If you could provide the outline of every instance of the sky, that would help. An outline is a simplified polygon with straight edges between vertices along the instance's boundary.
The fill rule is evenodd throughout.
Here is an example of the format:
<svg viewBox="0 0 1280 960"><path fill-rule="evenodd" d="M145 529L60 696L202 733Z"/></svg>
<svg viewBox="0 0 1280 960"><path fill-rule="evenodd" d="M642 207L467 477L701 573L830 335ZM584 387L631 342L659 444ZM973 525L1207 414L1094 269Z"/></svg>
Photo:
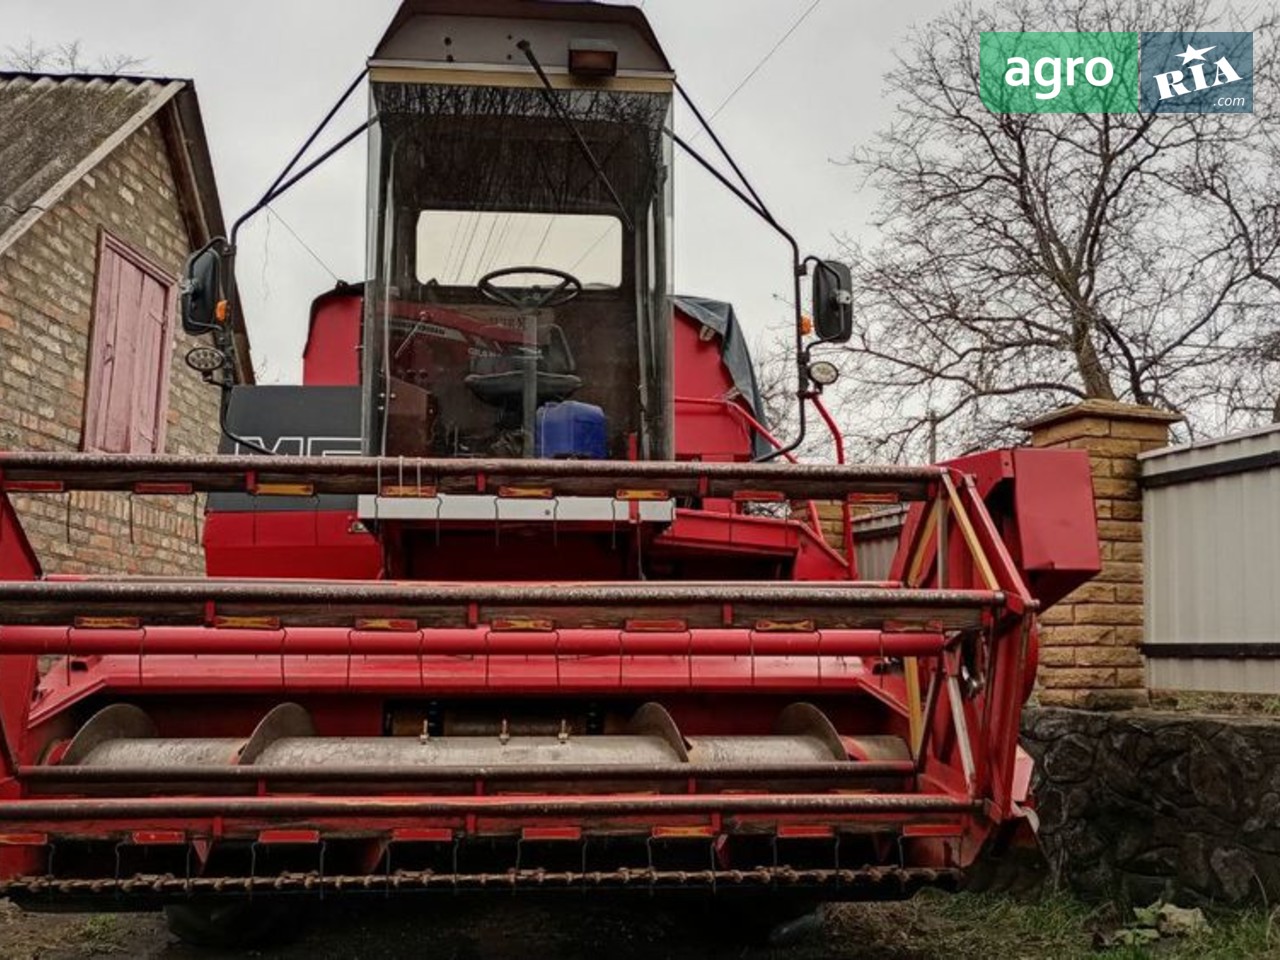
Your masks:
<svg viewBox="0 0 1280 960"><path fill-rule="evenodd" d="M893 54L914 28L949 6L948 0L889 2L821 0L773 56L759 64L811 6L812 0L646 0L641 4L686 89L709 115L759 66L758 70L718 115L713 125L777 218L791 229L807 253L831 254L841 234L872 242L876 198L844 160L891 120L893 106L885 97L884 78L895 65ZM142 72L195 80L228 225L254 203L361 68L400 0L226 0L212 5L160 0L0 0L0 60L7 46L48 46L80 39L89 58L124 53L144 60ZM366 154L360 139L273 205L279 216L260 214L242 230L237 265L259 382L297 382L312 299L340 279L358 282L364 274ZM790 283L787 246L689 159L678 156L676 171L676 292L733 301L757 349L786 335ZM362 91L339 116L321 143L331 142L363 121L368 107ZM689 113L677 111L677 131L687 138L697 132ZM695 143L705 151L712 146L705 136Z"/></svg>

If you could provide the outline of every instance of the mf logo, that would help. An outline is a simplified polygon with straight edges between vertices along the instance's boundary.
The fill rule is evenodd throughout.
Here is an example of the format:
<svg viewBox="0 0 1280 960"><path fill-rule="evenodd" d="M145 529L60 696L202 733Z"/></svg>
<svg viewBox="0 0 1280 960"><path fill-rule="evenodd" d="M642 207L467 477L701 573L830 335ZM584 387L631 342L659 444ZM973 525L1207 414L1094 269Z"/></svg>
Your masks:
<svg viewBox="0 0 1280 960"><path fill-rule="evenodd" d="M979 89L984 104L996 113L1118 113L1153 112L1168 113L1251 112L1253 103L1253 34L1238 32L1199 32L1022 33L986 32L981 34Z"/></svg>
<svg viewBox="0 0 1280 960"><path fill-rule="evenodd" d="M1145 112L1175 113L1232 112L1251 112L1253 107L1253 34L1246 32L1167 32L1141 34L1141 109Z"/></svg>
<svg viewBox="0 0 1280 960"><path fill-rule="evenodd" d="M336 437L280 436L268 441L265 437L245 435L243 439L259 446L278 456L330 457L341 456L359 456L362 452L362 441L360 437ZM233 452L238 455L249 453L237 443Z"/></svg>

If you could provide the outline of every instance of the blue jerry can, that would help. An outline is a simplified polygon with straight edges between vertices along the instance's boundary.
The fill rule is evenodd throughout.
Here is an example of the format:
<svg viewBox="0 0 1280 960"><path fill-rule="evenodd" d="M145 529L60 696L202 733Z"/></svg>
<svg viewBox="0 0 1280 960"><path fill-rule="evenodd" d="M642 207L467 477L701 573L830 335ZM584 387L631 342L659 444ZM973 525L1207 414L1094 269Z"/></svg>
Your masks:
<svg viewBox="0 0 1280 960"><path fill-rule="evenodd" d="M536 455L541 458L605 459L607 455L607 427L605 413L600 407L576 401L547 404L538 409L536 420Z"/></svg>

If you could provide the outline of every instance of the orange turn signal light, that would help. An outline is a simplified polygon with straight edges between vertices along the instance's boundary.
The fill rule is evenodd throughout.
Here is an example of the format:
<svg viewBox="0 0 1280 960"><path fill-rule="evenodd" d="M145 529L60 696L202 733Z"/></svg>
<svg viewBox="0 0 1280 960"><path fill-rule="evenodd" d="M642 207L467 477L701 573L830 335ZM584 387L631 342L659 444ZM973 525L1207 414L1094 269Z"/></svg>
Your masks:
<svg viewBox="0 0 1280 960"><path fill-rule="evenodd" d="M258 485L254 491L257 495L266 496L293 496L310 497L315 495L315 485L310 483L264 483Z"/></svg>
<svg viewBox="0 0 1280 960"><path fill-rule="evenodd" d="M279 630L281 625L279 617L261 616L230 616L216 615L213 620L213 626L218 629L272 630Z"/></svg>
<svg viewBox="0 0 1280 960"><path fill-rule="evenodd" d="M438 488L434 486L390 485L384 485L380 491L380 496L384 498L416 498L435 499L438 495Z"/></svg>
<svg viewBox="0 0 1280 960"><path fill-rule="evenodd" d="M755 623L755 631L762 633L811 633L815 631L815 623L811 620L783 621L769 620L760 620Z"/></svg>
<svg viewBox="0 0 1280 960"><path fill-rule="evenodd" d="M417 632L419 628L418 621L411 619L389 618L370 618L366 619L356 619L354 628L359 631L375 632L380 631Z"/></svg>
<svg viewBox="0 0 1280 960"><path fill-rule="evenodd" d="M48 835L44 833L34 832L18 833L0 833L0 846L44 846L48 844Z"/></svg>
<svg viewBox="0 0 1280 960"><path fill-rule="evenodd" d="M687 620L674 619L629 619L625 621L624 629L628 632L642 632L682 633L688 630Z"/></svg>
<svg viewBox="0 0 1280 960"><path fill-rule="evenodd" d="M495 632L553 632L555 628L554 620L531 618L499 618L492 621L491 628Z"/></svg>
<svg viewBox="0 0 1280 960"><path fill-rule="evenodd" d="M75 627L81 629L126 629L130 630L139 629L141 625L141 619L136 617L84 616L86 617L76 617L73 622Z"/></svg>
<svg viewBox="0 0 1280 960"><path fill-rule="evenodd" d="M499 489L498 497L506 499L552 499L556 496L554 489L547 487L524 487L504 486Z"/></svg>
<svg viewBox="0 0 1280 960"><path fill-rule="evenodd" d="M657 826L652 829L651 836L655 839L709 838L715 836L715 831L710 825L691 825L689 826Z"/></svg>

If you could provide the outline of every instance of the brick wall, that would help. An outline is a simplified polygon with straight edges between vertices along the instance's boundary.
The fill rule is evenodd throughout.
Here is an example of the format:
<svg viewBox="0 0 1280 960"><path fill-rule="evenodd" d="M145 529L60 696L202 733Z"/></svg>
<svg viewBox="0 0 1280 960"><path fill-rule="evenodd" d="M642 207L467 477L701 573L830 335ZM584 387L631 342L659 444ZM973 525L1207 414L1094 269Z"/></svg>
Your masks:
<svg viewBox="0 0 1280 960"><path fill-rule="evenodd" d="M109 231L177 277L191 248L164 142L154 119L118 147L0 256L0 449L79 450L83 428L87 359L100 226ZM133 498L117 493L78 493L66 496L14 497L15 505L47 573L104 571L178 575L204 573L198 533L202 508L190 498ZM217 447L217 392L186 367L182 359L192 343L175 324L166 445L167 453L213 453Z"/></svg>
<svg viewBox="0 0 1280 960"><path fill-rule="evenodd" d="M1102 563L1101 574L1041 616L1040 682L1039 700L1042 705L1112 708L1146 705L1148 699L1140 647L1143 641L1143 561L1142 504L1137 454L1167 445L1170 426L1181 418L1153 408L1103 401L1086 401L1026 424L1034 446L1085 449L1090 454Z"/></svg>
<svg viewBox="0 0 1280 960"><path fill-rule="evenodd" d="M819 501L817 505L821 531L824 539L828 545L838 552L844 552L844 528L842 508L841 503L830 501ZM793 509L792 519L807 523L809 519L809 511L800 503L796 503L797 509Z"/></svg>

